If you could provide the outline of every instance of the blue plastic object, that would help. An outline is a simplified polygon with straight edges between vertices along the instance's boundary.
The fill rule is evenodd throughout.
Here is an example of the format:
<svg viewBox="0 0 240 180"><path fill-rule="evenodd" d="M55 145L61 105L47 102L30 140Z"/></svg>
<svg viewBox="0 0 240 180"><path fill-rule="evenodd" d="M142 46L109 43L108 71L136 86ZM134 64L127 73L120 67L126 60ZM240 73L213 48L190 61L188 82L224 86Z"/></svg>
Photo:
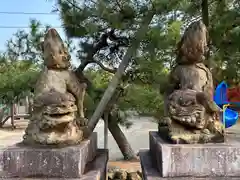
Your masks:
<svg viewBox="0 0 240 180"><path fill-rule="evenodd" d="M224 104L231 104L240 105L239 103L232 103L228 101L227 96L227 91L228 85L223 80L217 87L215 91L214 100L217 105L222 108ZM238 117L238 112L235 111L231 109L227 108L226 109L224 113L224 116L222 120L222 122L225 121L225 128L228 128L232 126L237 123Z"/></svg>
<svg viewBox="0 0 240 180"><path fill-rule="evenodd" d="M235 111L228 108L226 108L224 115L225 113L225 128L228 128L236 124L236 123L238 119L238 112ZM224 123L223 120L222 118L222 123Z"/></svg>
<svg viewBox="0 0 240 180"><path fill-rule="evenodd" d="M225 81L221 82L216 88L214 98L215 103L220 107L221 107L225 104L229 104L227 97L227 90L228 86Z"/></svg>

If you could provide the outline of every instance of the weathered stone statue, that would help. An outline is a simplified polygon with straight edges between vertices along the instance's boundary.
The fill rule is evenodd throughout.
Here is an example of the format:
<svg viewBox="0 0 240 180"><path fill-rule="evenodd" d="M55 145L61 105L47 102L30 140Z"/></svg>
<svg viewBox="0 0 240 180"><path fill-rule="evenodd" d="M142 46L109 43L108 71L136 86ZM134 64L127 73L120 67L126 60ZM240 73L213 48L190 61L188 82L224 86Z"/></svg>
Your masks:
<svg viewBox="0 0 240 180"><path fill-rule="evenodd" d="M173 143L196 143L219 142L224 142L224 131L222 123L220 121L220 110L213 100L213 94L214 90L212 76L210 71L203 63L205 59L206 52L208 51L207 42L207 30L202 21L198 21L192 23L186 30L178 45L176 63L169 76L169 80L167 89L165 92L165 113L166 117L161 121L159 123L159 132L160 134L164 133L164 128L167 136Z"/></svg>
<svg viewBox="0 0 240 180"><path fill-rule="evenodd" d="M108 157L108 150L97 149L97 133L93 132L87 137L89 132L86 119L84 118L83 107L83 102L87 84L80 82L74 72L70 70L70 56L59 35L55 29L50 29L46 34L42 46L45 67L40 74L35 87L34 92L33 111L27 128L23 137L23 141L14 145L0 149L0 179L7 179L15 178L19 179L34 178L49 179L106 179L106 173Z"/></svg>
<svg viewBox="0 0 240 180"><path fill-rule="evenodd" d="M70 56L68 51L65 47L61 38L55 29L51 29L46 33L42 47L45 67L42 71L36 84L34 92L35 93L32 116L31 117L23 139L23 143L28 144L59 145L57 144L79 144L83 139L83 130L80 128L86 125L86 120L84 117L83 106L83 102L85 94L86 84L81 84L73 72L69 70L70 64Z"/></svg>

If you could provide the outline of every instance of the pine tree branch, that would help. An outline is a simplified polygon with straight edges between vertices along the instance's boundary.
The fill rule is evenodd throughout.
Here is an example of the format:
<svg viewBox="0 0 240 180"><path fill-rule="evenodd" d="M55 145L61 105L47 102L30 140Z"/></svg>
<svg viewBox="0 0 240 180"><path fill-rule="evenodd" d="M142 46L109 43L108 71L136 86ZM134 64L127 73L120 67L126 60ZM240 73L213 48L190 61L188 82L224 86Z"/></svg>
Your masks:
<svg viewBox="0 0 240 180"><path fill-rule="evenodd" d="M66 2L75 8L81 11L82 11L82 9L70 1L69 0L65 0ZM58 2L61 3L61 0Z"/></svg>
<svg viewBox="0 0 240 180"><path fill-rule="evenodd" d="M100 62L95 60L92 60L91 63L94 63L98 65L104 70L111 73L115 73L117 69L116 68L112 69L105 66Z"/></svg>
<svg viewBox="0 0 240 180"><path fill-rule="evenodd" d="M110 30L112 31L106 32L100 37L99 41L93 44L92 47L88 53L87 58L83 61L82 62L77 69L77 71L83 71L86 66L91 63L95 63L99 65L102 69L112 73L115 73L116 71L116 69L110 69L104 66L101 62L94 60L94 58L93 58L95 54L104 48L109 47L109 45L107 42L108 37L111 41L116 42L116 48L117 48L121 47L119 46L126 47L129 45L129 41L127 37L119 37L115 35L115 29Z"/></svg>

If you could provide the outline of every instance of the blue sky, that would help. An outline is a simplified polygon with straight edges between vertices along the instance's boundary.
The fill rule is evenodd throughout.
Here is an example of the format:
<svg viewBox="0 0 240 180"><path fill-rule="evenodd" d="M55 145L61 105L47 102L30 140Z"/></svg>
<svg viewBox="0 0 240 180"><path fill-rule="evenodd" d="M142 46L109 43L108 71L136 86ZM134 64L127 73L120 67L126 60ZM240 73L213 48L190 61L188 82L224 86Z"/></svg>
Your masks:
<svg viewBox="0 0 240 180"><path fill-rule="evenodd" d="M30 18L34 18L41 21L44 24L50 24L54 27L58 27L62 25L59 19L58 15L38 15L20 14L22 15L16 14L2 14L0 13L0 50L3 50L5 45L6 41L11 38L14 33L19 29L15 28L1 28L3 26L8 26L27 27L29 24L29 20ZM0 11L1 12L33 12L46 13L50 12L53 8L54 2L54 0L50 1L44 0L5 0L1 2ZM58 29L59 33L63 34L63 33L62 29Z"/></svg>
<svg viewBox="0 0 240 180"><path fill-rule="evenodd" d="M61 22L58 15L42 15L36 14L38 15L20 14L22 15L16 14L2 14L1 12L18 12L39 13L49 13L52 11L54 4L55 0L2 0L1 2L0 9L0 51L4 51L5 47L6 41L10 39L14 33L16 33L18 29L16 28L1 28L1 27L5 26L16 27L28 27L31 18L37 19L37 20L41 21L42 24L49 24L53 27L59 27L61 26ZM63 38L64 38L64 33L62 28L57 28L58 31ZM26 31L29 28L25 28Z"/></svg>

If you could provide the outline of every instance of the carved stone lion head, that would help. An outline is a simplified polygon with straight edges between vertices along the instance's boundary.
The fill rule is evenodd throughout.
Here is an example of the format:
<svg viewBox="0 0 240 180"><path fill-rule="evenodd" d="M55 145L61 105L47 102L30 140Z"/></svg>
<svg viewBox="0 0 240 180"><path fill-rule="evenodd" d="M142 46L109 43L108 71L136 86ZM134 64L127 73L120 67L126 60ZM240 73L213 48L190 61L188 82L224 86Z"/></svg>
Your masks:
<svg viewBox="0 0 240 180"><path fill-rule="evenodd" d="M177 64L189 64L199 62L201 62L205 60L205 55L208 50L207 42L208 36L208 32L206 27L203 22L201 20L191 23L189 26L185 31L177 47Z"/></svg>
<svg viewBox="0 0 240 180"><path fill-rule="evenodd" d="M48 68L53 69L67 69L71 66L70 61L71 57L61 38L57 31L54 29L52 28L48 30L44 37L44 40L41 45L42 52L43 50L44 63Z"/></svg>
<svg viewBox="0 0 240 180"><path fill-rule="evenodd" d="M194 129L202 129L205 125L205 119L206 111L203 105L197 103L196 96L196 91L189 89L185 89L187 90L177 90L172 93L169 97L169 112L171 119L180 123L186 126L187 127L191 127Z"/></svg>

